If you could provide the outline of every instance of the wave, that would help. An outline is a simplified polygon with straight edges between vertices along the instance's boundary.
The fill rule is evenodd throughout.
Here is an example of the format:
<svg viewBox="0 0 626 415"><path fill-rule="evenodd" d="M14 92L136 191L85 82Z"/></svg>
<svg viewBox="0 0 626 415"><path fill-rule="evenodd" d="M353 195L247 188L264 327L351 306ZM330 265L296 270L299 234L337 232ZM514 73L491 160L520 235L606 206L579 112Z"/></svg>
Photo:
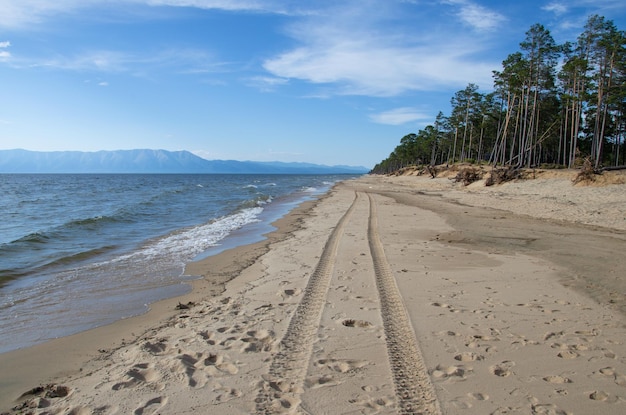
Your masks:
<svg viewBox="0 0 626 415"><path fill-rule="evenodd" d="M75 263L85 261L96 257L114 250L118 247L115 246L104 246L80 252L69 254L65 256L50 262L45 266L69 265Z"/></svg>
<svg viewBox="0 0 626 415"><path fill-rule="evenodd" d="M56 226L44 231L36 231L23 236L7 243L0 244L0 249L8 249L18 247L23 248L34 244L33 248L52 242L59 236L64 234L68 231L72 231L78 229L93 230L94 226L100 226L109 223L123 222L121 216L120 218L109 216L96 216L93 217L71 220L63 224Z"/></svg>
<svg viewBox="0 0 626 415"><path fill-rule="evenodd" d="M271 195L261 194L257 194L257 196L251 199L245 201L240 204L240 209L245 209L264 206L272 202L273 199Z"/></svg>
<svg viewBox="0 0 626 415"><path fill-rule="evenodd" d="M25 262L17 263L17 268L12 268L0 269L0 287L11 281L16 280L22 277L39 274L51 269L62 267L75 266L82 262L88 261L118 248L115 246L104 246L77 252L66 252L63 256L42 258L41 260L35 263Z"/></svg>
<svg viewBox="0 0 626 415"><path fill-rule="evenodd" d="M51 239L50 236L40 232L33 232L6 244L2 244L6 246L14 244L24 244L29 243L42 244L47 242Z"/></svg>
<svg viewBox="0 0 626 415"><path fill-rule="evenodd" d="M105 216L100 215L92 217L72 220L62 226L70 228L75 227L81 228L84 227L91 227L94 225L101 225L107 223L113 223L120 222L122 218L114 216Z"/></svg>
<svg viewBox="0 0 626 415"><path fill-rule="evenodd" d="M264 210L260 206L241 210L233 214L221 217L202 225L181 229L166 236L149 242L135 252L114 258L109 262L143 261L162 258L181 263L187 262L206 250L219 244L219 242L235 230L251 223L258 222L258 216ZM101 263L96 266L105 265Z"/></svg>

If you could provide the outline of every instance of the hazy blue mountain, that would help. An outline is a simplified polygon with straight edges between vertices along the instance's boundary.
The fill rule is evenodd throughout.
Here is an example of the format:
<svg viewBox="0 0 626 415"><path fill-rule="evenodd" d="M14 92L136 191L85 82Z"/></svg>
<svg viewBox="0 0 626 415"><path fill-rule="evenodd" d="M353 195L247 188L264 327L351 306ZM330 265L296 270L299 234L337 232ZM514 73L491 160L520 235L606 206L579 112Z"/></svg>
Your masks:
<svg viewBox="0 0 626 415"><path fill-rule="evenodd" d="M41 152L17 149L13 150L0 150L0 173L199 173L230 174L234 173L249 174L361 174L369 172L367 167L337 166L328 166L304 163L263 162L224 160L206 160L187 151L170 151L145 149L89 152L69 151Z"/></svg>

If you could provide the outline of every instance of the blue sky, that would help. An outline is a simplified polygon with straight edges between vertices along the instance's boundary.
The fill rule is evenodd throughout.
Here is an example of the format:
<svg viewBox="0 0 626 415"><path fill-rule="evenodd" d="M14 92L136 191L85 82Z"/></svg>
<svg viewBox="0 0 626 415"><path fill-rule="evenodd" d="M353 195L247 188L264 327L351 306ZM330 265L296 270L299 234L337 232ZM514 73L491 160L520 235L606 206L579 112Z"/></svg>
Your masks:
<svg viewBox="0 0 626 415"><path fill-rule="evenodd" d="M485 93L492 88L491 74L508 54L518 51L527 30L534 22L546 25L557 42L576 39L589 15L596 13L614 21L620 30L626 29L626 3L622 0L491 1L479 0L101 0L0 0L0 149L21 148L44 151L69 150L91 151L140 148L189 150L205 158L268 161L298 161L332 165L339 164L372 166L388 156L403 136L433 123L439 110L449 115L451 96L472 81Z"/></svg>

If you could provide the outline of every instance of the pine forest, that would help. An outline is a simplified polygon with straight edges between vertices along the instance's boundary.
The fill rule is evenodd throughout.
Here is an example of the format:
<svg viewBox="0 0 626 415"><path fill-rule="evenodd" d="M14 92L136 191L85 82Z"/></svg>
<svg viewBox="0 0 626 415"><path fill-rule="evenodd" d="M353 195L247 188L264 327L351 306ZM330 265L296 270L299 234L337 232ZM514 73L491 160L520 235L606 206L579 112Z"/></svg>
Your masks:
<svg viewBox="0 0 626 415"><path fill-rule="evenodd" d="M417 132L404 136L389 157L375 166L371 173L387 174L409 166L431 166L455 163L485 164L516 169L536 167L569 168L579 167L584 163L596 170L616 168L626 165L626 32L619 30L612 21L597 15L589 16L582 32L574 42L556 44L549 30L540 24L535 24L527 31L518 51L509 55L503 60L501 70L492 72L494 81L492 92L480 93L478 85L470 83L451 98L451 113L447 116L440 111L434 123Z"/></svg>

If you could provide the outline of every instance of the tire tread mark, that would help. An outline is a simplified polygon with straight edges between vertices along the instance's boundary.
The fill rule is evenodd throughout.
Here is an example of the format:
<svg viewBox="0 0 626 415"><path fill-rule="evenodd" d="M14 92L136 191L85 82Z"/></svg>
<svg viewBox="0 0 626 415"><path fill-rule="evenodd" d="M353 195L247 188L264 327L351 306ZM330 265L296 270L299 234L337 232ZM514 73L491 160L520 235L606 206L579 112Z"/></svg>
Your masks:
<svg viewBox="0 0 626 415"><path fill-rule="evenodd" d="M370 209L368 232L368 239L376 276L376 281L380 299L383 323L387 346L389 360L401 414L441 415L441 410L432 384L400 293L383 248L378 229L378 216L376 202L372 195L368 193Z"/></svg>
<svg viewBox="0 0 626 415"><path fill-rule="evenodd" d="M317 265L310 277L302 298L291 319L285 334L280 343L279 350L274 356L269 369L269 375L262 384L261 390L256 400L257 414L270 414L278 412L294 412L299 404L299 398L307 371L308 364L324 307L335 263L338 246L346 224L355 208L359 195L355 194L352 204L340 219L327 240Z"/></svg>

